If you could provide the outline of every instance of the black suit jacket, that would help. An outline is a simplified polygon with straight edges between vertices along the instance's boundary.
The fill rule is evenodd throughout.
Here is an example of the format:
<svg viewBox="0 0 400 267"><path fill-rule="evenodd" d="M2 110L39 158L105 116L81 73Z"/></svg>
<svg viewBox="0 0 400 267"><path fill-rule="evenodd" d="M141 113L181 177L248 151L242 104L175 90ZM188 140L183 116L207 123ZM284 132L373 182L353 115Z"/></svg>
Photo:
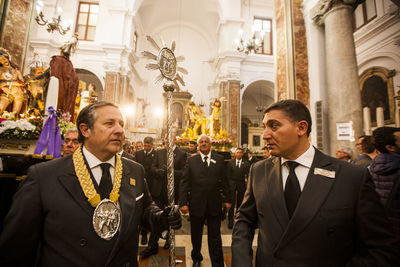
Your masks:
<svg viewBox="0 0 400 267"><path fill-rule="evenodd" d="M135 154L135 160L145 168L145 177L147 181L150 190L152 187L152 182L153 180L152 175L153 177L152 169L152 165L155 158L155 151L153 148L150 153L146 155L144 150L137 151Z"/></svg>
<svg viewBox="0 0 400 267"><path fill-rule="evenodd" d="M232 199L231 192L229 188L226 176L226 165L224 161L224 157L220 155L216 152L212 151L211 156L210 165L207 169L203 162L200 154L195 155L187 159L187 165L185 169L185 172L181 180L180 197L180 206L188 205L190 214L194 216L201 217L205 216L207 211L210 216L216 216L221 214L222 202L232 203Z"/></svg>
<svg viewBox="0 0 400 267"><path fill-rule="evenodd" d="M144 179L144 170L142 166L132 161L122 158L123 172L120 190L119 204L121 209L121 221L119 234L109 241L103 240L94 232L92 220L94 209L89 203L83 192L75 172L71 155L47 162L34 165L29 169L27 178L23 181L14 198L13 204L5 220L3 232L0 237L0 266L34 266L37 250L40 248L37 260L39 266L129 266L137 266L138 230L143 218L146 222L149 217L156 224L160 209L153 204ZM133 186L130 179L136 179Z"/></svg>
<svg viewBox="0 0 400 267"><path fill-rule="evenodd" d="M152 167L153 177L151 192L152 196L156 197L160 196L161 192L167 188L168 181L167 180L167 153L166 149L161 149L156 151L155 156ZM179 147L175 147L174 152L174 181L175 187L177 187L183 174L186 162L187 156L186 152L182 150Z"/></svg>
<svg viewBox="0 0 400 267"><path fill-rule="evenodd" d="M368 170L325 155L316 150L314 159L296 209L290 221L288 215L285 202L281 176L280 158L274 157L256 163L252 166L245 196L237 215L232 237L232 267L243 267L252 266L252 242L255 228L259 228L258 241L256 256L256 266L319 266L398 266L398 244L391 233L391 229L370 177Z"/></svg>
<svg viewBox="0 0 400 267"><path fill-rule="evenodd" d="M122 158L124 158L135 161L135 156L132 155L128 153L124 152L122 152L121 157Z"/></svg>
<svg viewBox="0 0 400 267"><path fill-rule="evenodd" d="M240 185L244 185L245 187L245 183L247 180L250 165L249 162L242 160L240 167L236 167L236 159L233 159L228 162L227 167L227 177L230 184L234 183Z"/></svg>

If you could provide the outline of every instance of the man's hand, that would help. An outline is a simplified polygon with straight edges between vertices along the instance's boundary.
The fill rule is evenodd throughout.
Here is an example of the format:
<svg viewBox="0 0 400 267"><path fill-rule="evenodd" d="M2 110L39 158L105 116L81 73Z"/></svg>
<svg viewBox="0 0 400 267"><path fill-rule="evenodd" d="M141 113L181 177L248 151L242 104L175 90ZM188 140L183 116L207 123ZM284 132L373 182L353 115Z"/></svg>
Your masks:
<svg viewBox="0 0 400 267"><path fill-rule="evenodd" d="M224 205L229 212L230 207L231 209L232 204L230 203L225 202Z"/></svg>
<svg viewBox="0 0 400 267"><path fill-rule="evenodd" d="M180 210L182 213L183 214L187 214L189 210L189 209L187 205L185 205L181 207Z"/></svg>
<svg viewBox="0 0 400 267"><path fill-rule="evenodd" d="M163 220L166 221L168 226L169 226L173 229L176 230L181 228L182 224L181 216L179 212L179 208L178 205L171 206L169 206L164 209L162 213L162 217L166 218Z"/></svg>

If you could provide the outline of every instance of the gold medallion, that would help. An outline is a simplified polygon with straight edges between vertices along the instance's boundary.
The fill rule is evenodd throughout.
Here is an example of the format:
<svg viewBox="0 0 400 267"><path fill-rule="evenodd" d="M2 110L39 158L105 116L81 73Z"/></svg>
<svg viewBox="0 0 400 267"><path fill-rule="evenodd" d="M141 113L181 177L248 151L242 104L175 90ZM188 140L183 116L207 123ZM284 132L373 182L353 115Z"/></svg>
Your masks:
<svg viewBox="0 0 400 267"><path fill-rule="evenodd" d="M94 212L93 217L93 226L96 233L99 237L108 240L112 239L117 232L119 228L121 217L120 209L118 208L117 204L109 199L105 198L98 204Z"/></svg>

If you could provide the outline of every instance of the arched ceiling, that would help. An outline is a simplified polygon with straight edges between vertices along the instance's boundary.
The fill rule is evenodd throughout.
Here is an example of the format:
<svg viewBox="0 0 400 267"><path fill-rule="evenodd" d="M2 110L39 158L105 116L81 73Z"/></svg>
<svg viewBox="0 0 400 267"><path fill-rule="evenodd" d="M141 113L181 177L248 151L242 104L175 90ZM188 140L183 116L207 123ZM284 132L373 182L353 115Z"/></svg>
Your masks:
<svg viewBox="0 0 400 267"><path fill-rule="evenodd" d="M219 24L221 8L218 0L209 0L205 1L191 0L171 0L167 1L163 0L147 0L142 2L137 14L140 18L141 23L144 32L151 34L157 29L163 28L168 25L174 26L182 24L191 25L196 28L201 29L208 35L208 38L216 38L216 30Z"/></svg>

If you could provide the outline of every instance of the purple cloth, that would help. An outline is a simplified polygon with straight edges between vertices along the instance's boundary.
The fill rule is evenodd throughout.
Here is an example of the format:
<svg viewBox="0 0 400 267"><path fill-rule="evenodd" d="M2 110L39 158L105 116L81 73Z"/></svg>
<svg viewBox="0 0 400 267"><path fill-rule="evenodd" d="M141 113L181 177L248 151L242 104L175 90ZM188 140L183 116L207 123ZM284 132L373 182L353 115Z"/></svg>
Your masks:
<svg viewBox="0 0 400 267"><path fill-rule="evenodd" d="M55 158L61 157L61 136L60 129L58 126L58 122L57 118L56 111L51 105L48 109L49 113L49 116L45 122L40 135L35 149L34 154L42 155L47 146L47 155L51 155Z"/></svg>

